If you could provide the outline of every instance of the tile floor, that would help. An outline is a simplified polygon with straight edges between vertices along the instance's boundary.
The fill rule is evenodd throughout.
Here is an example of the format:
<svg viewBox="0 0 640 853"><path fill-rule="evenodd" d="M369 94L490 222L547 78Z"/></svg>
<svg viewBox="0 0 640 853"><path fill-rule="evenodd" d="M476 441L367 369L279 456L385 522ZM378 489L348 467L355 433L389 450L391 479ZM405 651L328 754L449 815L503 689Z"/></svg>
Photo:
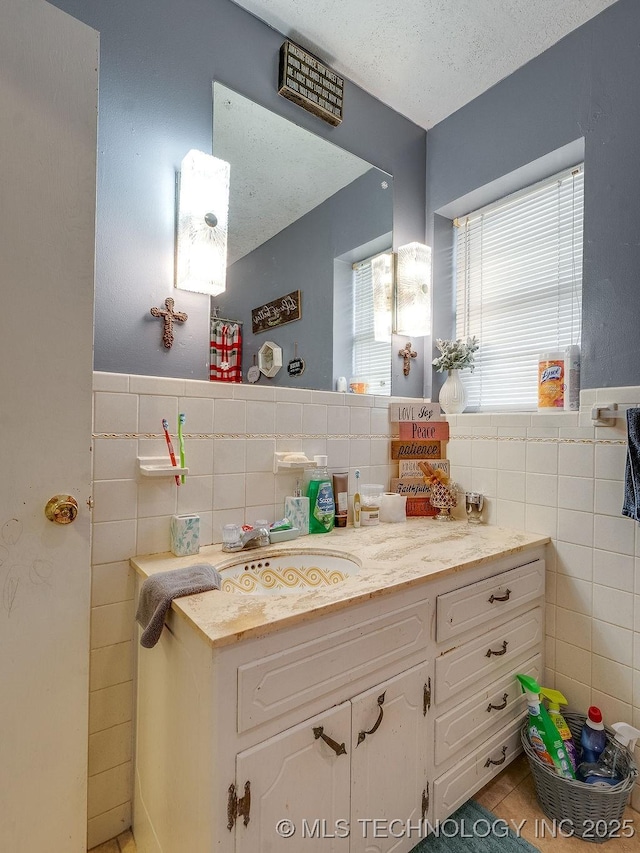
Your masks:
<svg viewBox="0 0 640 853"><path fill-rule="evenodd" d="M91 849L90 853L136 853L137 848L131 831L127 830L116 838L111 840Z"/></svg>
<svg viewBox="0 0 640 853"><path fill-rule="evenodd" d="M603 848L593 845L576 838L547 837L542 837L541 822L545 817L538 805L533 782L526 757L522 755L484 787L474 798L486 808L505 821L514 821L517 826L526 821L521 831L524 838L544 853L587 853L601 850L605 853L640 853L640 814L628 807L623 818L632 820L635 831L633 837L610 839ZM91 853L136 853L136 846L131 832L127 831L114 839L92 849Z"/></svg>
<svg viewBox="0 0 640 853"><path fill-rule="evenodd" d="M549 832L543 838L542 820L546 819L537 802L533 778L530 773L526 757L522 755L477 793L474 799L504 821L514 821L516 825L526 821L521 831L522 837L544 853L587 853L601 850L605 853L640 853L640 814L629 807L625 811L623 818L633 821L634 836L627 838L614 838L607 841L603 847L574 838L550 837Z"/></svg>

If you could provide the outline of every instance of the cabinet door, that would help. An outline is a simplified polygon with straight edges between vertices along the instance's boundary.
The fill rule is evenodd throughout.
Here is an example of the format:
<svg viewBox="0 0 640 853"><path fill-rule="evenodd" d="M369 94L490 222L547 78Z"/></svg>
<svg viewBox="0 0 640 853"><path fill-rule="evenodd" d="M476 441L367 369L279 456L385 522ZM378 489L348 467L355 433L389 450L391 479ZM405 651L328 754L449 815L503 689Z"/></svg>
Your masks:
<svg viewBox="0 0 640 853"><path fill-rule="evenodd" d="M348 827L349 813L351 704L346 702L326 712L302 723L238 755L236 762L236 780L238 789L243 792L246 782L250 782L251 809L249 822L246 828L241 817L235 827L237 853L289 853L302 848L307 853L346 853L349 849ZM296 833L289 838L278 833L279 821L291 821ZM339 754L322 736L340 745L344 743L345 753Z"/></svg>
<svg viewBox="0 0 640 853"><path fill-rule="evenodd" d="M423 792L426 798L429 713L428 708L431 665L425 662L352 699L351 770L352 775L351 826L351 853L403 853L415 847L421 839L416 830L407 838L406 829L409 820L415 827L422 818ZM377 825L371 823L376 819L382 822Z"/></svg>

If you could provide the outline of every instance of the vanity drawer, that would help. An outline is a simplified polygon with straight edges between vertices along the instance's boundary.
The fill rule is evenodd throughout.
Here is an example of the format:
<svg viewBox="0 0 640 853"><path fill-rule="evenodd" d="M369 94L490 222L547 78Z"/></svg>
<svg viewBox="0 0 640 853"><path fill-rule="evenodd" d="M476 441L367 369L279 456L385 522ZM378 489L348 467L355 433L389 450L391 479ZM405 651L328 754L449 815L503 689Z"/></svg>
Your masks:
<svg viewBox="0 0 640 853"><path fill-rule="evenodd" d="M486 623L491 618L507 614L522 605L544 595L545 573L545 560L539 559L522 566L438 596L436 603L436 638L438 642L443 641Z"/></svg>
<svg viewBox="0 0 640 853"><path fill-rule="evenodd" d="M523 653L541 644L543 636L543 608L538 606L466 643L443 654L435 660L435 692L436 702L442 703L477 682L492 681L510 667L516 658L522 658Z"/></svg>
<svg viewBox="0 0 640 853"><path fill-rule="evenodd" d="M432 821L443 821L518 755L522 751L520 735L524 714L521 714L507 726L467 756L433 783L433 814Z"/></svg>
<svg viewBox="0 0 640 853"><path fill-rule="evenodd" d="M515 677L516 673L523 673L532 676L539 682L542 676L542 656L538 654L512 668L508 674L495 681L446 713L438 717L435 722L435 744L434 761L437 766L450 759L463 749L467 750L488 737L498 728L502 729L516 716L521 717L525 704L523 691Z"/></svg>
<svg viewBox="0 0 640 853"><path fill-rule="evenodd" d="M237 670L237 722L238 732L244 732L286 713L298 711L304 719L304 708L320 698L335 692L366 676L383 671L396 662L417 654L426 655L431 608L426 598L387 613L333 630L326 624L321 635L315 636L309 631L299 635L299 642L270 654L240 665Z"/></svg>

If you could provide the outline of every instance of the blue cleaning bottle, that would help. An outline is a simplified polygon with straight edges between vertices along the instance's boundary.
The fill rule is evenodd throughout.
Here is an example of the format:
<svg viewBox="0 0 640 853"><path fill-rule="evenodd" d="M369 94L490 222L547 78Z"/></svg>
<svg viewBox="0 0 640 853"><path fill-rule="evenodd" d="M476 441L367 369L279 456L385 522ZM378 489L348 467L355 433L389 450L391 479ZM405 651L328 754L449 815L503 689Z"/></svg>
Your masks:
<svg viewBox="0 0 640 853"><path fill-rule="evenodd" d="M621 760L623 750L634 750L636 740L640 735L640 731L625 723L619 722L612 725L616 736L608 742L596 763L582 762L578 767L578 779L594 786L604 788L618 784L624 780L625 767Z"/></svg>
<svg viewBox="0 0 640 853"><path fill-rule="evenodd" d="M599 708L595 706L590 706L588 710L588 715L581 732L580 742L582 749L582 762L592 764L597 762L607 743L607 738L602 719L602 714Z"/></svg>

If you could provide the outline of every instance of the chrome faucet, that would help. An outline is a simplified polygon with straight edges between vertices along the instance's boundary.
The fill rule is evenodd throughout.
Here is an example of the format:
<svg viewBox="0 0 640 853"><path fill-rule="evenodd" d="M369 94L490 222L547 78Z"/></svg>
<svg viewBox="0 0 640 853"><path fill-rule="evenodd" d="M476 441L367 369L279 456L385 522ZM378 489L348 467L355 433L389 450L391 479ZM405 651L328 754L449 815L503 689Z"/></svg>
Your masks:
<svg viewBox="0 0 640 853"><path fill-rule="evenodd" d="M222 550L226 552L232 552L246 550L266 546L270 544L269 530L263 527L259 527L251 530L242 532L240 537L235 543L223 543Z"/></svg>

